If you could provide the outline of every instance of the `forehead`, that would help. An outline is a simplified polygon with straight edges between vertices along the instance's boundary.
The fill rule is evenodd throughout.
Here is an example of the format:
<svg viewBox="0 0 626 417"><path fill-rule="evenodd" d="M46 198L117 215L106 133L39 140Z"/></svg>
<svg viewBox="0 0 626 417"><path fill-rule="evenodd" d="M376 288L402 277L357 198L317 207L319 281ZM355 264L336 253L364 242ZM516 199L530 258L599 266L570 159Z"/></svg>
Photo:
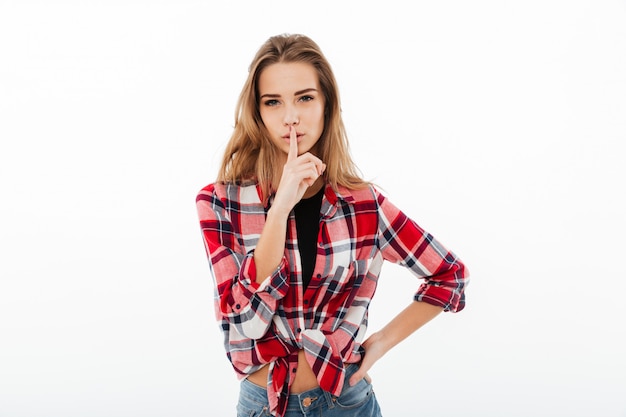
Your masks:
<svg viewBox="0 0 626 417"><path fill-rule="evenodd" d="M292 62L288 63L279 63L271 64L260 73L258 86L261 94L270 93L274 93L278 94L285 93L290 93L309 88L315 88L319 90L319 82L317 72L312 64L301 62Z"/></svg>

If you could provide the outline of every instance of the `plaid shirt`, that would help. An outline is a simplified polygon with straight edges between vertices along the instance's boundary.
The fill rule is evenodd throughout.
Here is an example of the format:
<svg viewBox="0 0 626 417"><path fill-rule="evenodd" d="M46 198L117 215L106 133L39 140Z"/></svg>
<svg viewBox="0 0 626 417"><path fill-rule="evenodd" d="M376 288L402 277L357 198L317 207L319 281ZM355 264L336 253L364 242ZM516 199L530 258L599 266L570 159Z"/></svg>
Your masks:
<svg viewBox="0 0 626 417"><path fill-rule="evenodd" d="M200 191L196 201L204 241L215 283L215 311L225 337L224 342L227 355L240 379L269 364L268 398L273 415L282 416L298 362L298 350L304 349L306 359L317 376L320 387L334 395L340 395L345 375L344 364L358 362L364 353L361 345L367 329L368 307L375 291L383 260L401 264L424 280L413 299L443 307L445 311L460 311L464 306L464 287L468 281L466 269L459 259L387 200L379 191L371 186L362 190L334 189L327 185L322 202L316 261L312 279L307 288L303 288L294 213L289 216L284 257L273 273L257 282L254 258L254 250L263 229L270 201L264 206L258 185L216 184L207 185Z"/></svg>

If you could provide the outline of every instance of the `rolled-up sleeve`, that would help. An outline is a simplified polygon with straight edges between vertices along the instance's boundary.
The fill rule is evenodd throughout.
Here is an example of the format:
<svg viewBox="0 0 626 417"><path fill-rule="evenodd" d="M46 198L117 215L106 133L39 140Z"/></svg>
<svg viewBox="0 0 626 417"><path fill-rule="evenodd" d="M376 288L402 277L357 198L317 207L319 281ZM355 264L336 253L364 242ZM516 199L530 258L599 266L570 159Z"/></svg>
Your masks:
<svg viewBox="0 0 626 417"><path fill-rule="evenodd" d="M399 264L408 268L418 277L424 280L414 296L414 300L421 301L442 307L446 311L457 312L462 310L465 305L465 296L464 291L469 281L469 274L463 262L452 252L447 249L431 235L396 207L385 197L377 191L377 199L379 207L378 244L384 259Z"/></svg>
<svg viewBox="0 0 626 417"><path fill-rule="evenodd" d="M232 221L226 209L225 202L215 194L213 187L206 187L197 195L196 202L202 235L212 274L215 281L216 295L216 310L217 318L226 320L244 337L257 339L263 336L271 324L278 303L285 295L289 288L289 268L285 257L272 273L257 283L254 249L247 251L240 236L238 225Z"/></svg>

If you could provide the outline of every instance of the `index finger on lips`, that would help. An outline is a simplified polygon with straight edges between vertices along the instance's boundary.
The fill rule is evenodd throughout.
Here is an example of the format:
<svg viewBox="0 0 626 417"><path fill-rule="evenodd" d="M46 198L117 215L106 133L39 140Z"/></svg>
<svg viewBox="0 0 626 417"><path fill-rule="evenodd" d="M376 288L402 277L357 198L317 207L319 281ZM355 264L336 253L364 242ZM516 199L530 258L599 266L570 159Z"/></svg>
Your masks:
<svg viewBox="0 0 626 417"><path fill-rule="evenodd" d="M295 127L291 126L290 127L290 144L288 156L288 160L293 160L297 158L298 154L297 136Z"/></svg>

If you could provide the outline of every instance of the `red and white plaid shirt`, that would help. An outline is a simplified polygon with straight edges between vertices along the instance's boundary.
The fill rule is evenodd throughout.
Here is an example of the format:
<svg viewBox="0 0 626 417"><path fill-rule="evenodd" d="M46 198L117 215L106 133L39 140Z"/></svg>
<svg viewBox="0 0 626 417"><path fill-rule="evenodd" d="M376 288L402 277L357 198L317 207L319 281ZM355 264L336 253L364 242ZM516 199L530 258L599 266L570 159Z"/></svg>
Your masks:
<svg viewBox="0 0 626 417"><path fill-rule="evenodd" d="M360 190L334 189L326 186L321 208L316 262L311 281L305 290L302 284L300 260L294 214L289 216L284 257L274 272L257 283L253 253L264 226L269 203L265 206L260 197L260 189L256 184L242 185L215 183L200 190L196 201L204 241L215 283L215 311L225 337L224 342L227 355L240 379L269 364L268 398L273 415L282 416L298 362L298 351L303 349L308 363L316 374L320 387L334 395L340 395L345 375L344 364L359 362L364 352L361 346L367 329L368 307L375 291L383 260L404 265L423 281L413 299L443 307L445 311L460 311L464 306L464 288L468 281L467 271L461 261L391 203L376 188L370 187Z"/></svg>

